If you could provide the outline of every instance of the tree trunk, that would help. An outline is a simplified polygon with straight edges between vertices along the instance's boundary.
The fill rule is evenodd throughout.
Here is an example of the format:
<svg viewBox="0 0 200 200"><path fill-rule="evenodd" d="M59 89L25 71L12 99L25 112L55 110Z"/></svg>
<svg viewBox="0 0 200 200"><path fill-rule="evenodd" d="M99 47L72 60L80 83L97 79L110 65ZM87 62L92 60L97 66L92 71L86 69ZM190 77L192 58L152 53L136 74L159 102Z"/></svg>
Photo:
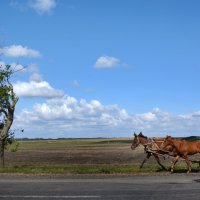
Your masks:
<svg viewBox="0 0 200 200"><path fill-rule="evenodd" d="M5 158L4 154L5 150L4 152L5 144L5 140L3 140L5 139L1 140L1 144L0 149L1 147L0 151L1 165L3 169L5 165Z"/></svg>

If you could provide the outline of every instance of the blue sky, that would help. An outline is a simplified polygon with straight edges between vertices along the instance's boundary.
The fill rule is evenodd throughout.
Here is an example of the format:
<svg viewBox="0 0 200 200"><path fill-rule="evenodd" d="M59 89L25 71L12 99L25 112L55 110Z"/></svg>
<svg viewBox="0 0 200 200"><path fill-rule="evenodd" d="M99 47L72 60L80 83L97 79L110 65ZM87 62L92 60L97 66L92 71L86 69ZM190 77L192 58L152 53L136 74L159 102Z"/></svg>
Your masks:
<svg viewBox="0 0 200 200"><path fill-rule="evenodd" d="M148 136L163 136L167 134L177 136L200 135L200 94L199 89L200 81L199 77L200 71L200 11L200 2L196 0L139 0L44 0L2 0L0 10L1 21L0 26L0 65L10 64L16 69L26 67L12 78L15 91L20 98L16 108L15 119L12 129L25 128L25 133L17 133L18 137L130 137L135 132L141 131Z"/></svg>

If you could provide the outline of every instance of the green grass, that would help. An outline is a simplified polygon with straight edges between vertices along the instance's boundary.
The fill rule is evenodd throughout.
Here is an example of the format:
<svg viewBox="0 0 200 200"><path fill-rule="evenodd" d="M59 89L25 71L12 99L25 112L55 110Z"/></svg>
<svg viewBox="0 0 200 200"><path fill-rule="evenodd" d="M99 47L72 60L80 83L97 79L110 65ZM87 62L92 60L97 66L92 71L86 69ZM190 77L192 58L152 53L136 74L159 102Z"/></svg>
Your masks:
<svg viewBox="0 0 200 200"><path fill-rule="evenodd" d="M124 165L80 165L52 166L7 166L4 168L0 168L0 173L11 173L30 174L139 174L143 173L141 174L147 173L145 174L154 173L163 173L170 172L169 170L167 171L161 170L161 169L158 165L148 164L150 165L146 165L141 169L138 167L140 166ZM174 172L177 173L186 173L187 169L185 165L181 164L177 165ZM192 172L199 172L200 170L197 165L193 165L192 170Z"/></svg>
<svg viewBox="0 0 200 200"><path fill-rule="evenodd" d="M137 166L133 166L127 165L123 166L107 165L68 165L64 166L8 166L4 168L5 169L0 168L0 173L12 173L33 174L119 174L136 173L147 172L145 173L152 172L156 172L159 168L156 166L151 166L147 167L142 170Z"/></svg>

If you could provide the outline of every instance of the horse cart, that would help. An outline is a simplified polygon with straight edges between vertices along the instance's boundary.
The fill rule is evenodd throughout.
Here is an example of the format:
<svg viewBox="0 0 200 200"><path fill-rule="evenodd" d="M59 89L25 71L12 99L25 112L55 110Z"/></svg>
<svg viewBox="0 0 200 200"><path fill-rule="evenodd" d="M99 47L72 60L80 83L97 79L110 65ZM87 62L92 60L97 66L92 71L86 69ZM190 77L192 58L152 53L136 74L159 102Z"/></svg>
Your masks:
<svg viewBox="0 0 200 200"><path fill-rule="evenodd" d="M197 141L189 142L183 139L177 138L173 138L170 136L165 137L167 138L149 138L145 136L141 133L137 135L137 134L134 133L134 138L131 147L132 151L133 150L141 144L144 148L144 152L146 153L146 157L145 158L142 162L140 166L140 168L142 168L145 162L152 156L153 156L162 169L166 170L165 166L160 162L160 157L167 158L172 158L172 162L171 171L172 173L174 170L174 168L178 160L180 160L180 159L185 161L188 167L188 169L187 173L191 172L191 163L198 163L200 168L200 160L190 160L188 156L193 155L197 153L200 153L200 141Z"/></svg>

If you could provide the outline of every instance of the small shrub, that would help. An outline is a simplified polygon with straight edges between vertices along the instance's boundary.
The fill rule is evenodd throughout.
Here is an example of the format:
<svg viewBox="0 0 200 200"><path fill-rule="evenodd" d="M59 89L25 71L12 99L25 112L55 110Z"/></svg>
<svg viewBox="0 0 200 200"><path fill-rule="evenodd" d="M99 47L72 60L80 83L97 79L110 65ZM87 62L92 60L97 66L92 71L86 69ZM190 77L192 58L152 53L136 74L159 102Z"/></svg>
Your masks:
<svg viewBox="0 0 200 200"><path fill-rule="evenodd" d="M5 148L9 151L12 152L16 152L18 150L20 143L18 142L19 141L13 140L11 144L7 144L9 145Z"/></svg>

